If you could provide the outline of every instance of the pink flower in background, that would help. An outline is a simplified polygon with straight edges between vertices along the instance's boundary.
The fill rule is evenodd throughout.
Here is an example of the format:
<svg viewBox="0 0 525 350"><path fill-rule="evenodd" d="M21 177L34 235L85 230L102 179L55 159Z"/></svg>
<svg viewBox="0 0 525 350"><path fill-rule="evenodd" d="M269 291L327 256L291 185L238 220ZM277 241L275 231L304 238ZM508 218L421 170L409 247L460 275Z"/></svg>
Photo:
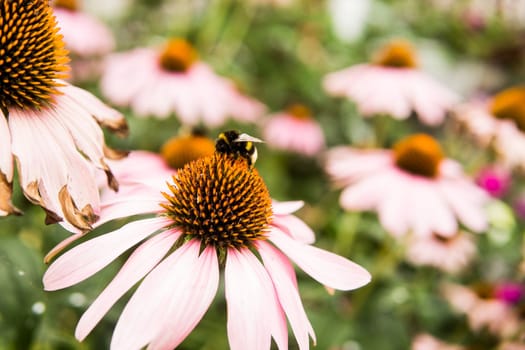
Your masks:
<svg viewBox="0 0 525 350"><path fill-rule="evenodd" d="M180 39L172 39L165 47L153 49L141 48L126 52L109 55L101 83L102 94L117 106L130 106L135 114L140 117L153 116L164 119L174 113L184 125L195 125L201 123L207 126L214 127L221 125L230 117L243 122L253 122L262 115L265 109L261 103L241 94L232 82L215 74L207 64L198 60L196 50L187 42Z"/></svg>
<svg viewBox="0 0 525 350"><path fill-rule="evenodd" d="M476 175L476 183L488 193L493 197L500 198L505 195L509 188L511 183L511 175L509 171L501 167L494 166L490 166L483 169Z"/></svg>
<svg viewBox="0 0 525 350"><path fill-rule="evenodd" d="M503 165L510 167L516 167L525 169L525 87L519 86L504 90L488 99L480 99L458 106L453 113L454 117L461 123L465 125L468 130L482 146L492 146L500 157Z"/></svg>
<svg viewBox="0 0 525 350"><path fill-rule="evenodd" d="M467 348L458 345L454 345L448 344L442 341L429 334L418 334L413 340L411 350L467 350Z"/></svg>
<svg viewBox="0 0 525 350"><path fill-rule="evenodd" d="M417 68L417 60L410 44L404 41L392 41L378 55L372 64L361 64L336 72L328 74L325 78L323 84L324 88L330 95L345 97L355 102L359 111L363 116L368 117L380 114L386 114L400 120L408 118L414 110L422 123L435 126L442 123L447 112L459 99L455 93L437 82Z"/></svg>
<svg viewBox="0 0 525 350"><path fill-rule="evenodd" d="M104 55L112 51L116 45L112 33L105 24L86 13L82 12L76 0L53 0L53 12L57 20L58 27L60 28L60 32L63 36L66 47L72 55L85 56L99 56Z"/></svg>
<svg viewBox="0 0 525 350"><path fill-rule="evenodd" d="M270 147L309 156L315 156L325 147L325 141L323 131L320 125L313 119L309 110L305 107L301 105L292 105L289 109L284 112L270 115L264 127L264 139Z"/></svg>
<svg viewBox="0 0 525 350"><path fill-rule="evenodd" d="M169 183L146 193L124 195L120 202L105 208L110 211L117 210L125 217L125 208L134 211L140 198L142 214L153 214L153 217L134 221L114 231L92 239L73 248L57 259L49 268L44 276L45 290L57 290L76 284L93 275L130 248L137 246L116 276L86 311L80 320L75 333L77 339L83 340L119 298L137 283L141 282L121 314L114 331L111 345L112 349L137 349L146 346L156 349L171 349L177 347L200 321L217 293L220 268L224 268L225 281L224 286L227 308L227 328L230 348L234 350L255 349L270 349L272 337L278 347L284 349L288 346L287 318L300 349L309 349L309 337L315 342L315 335L301 303L292 261L323 285L340 290L348 290L360 287L369 282L370 276L366 270L349 260L310 245L313 240L313 232L299 219L292 214L302 204L297 202L272 202L265 185L258 173L244 158L225 153L217 153L187 164L183 169L178 170Z"/></svg>
<svg viewBox="0 0 525 350"><path fill-rule="evenodd" d="M430 136L423 134L416 134L400 141L390 150L361 150L344 146L333 149L328 152L325 169L335 183L344 188L340 198L340 204L344 209L353 211L374 210L378 212L380 222L385 229L397 237L411 232L418 236L431 236L435 231L446 238L457 234L459 221L472 231L480 232L486 229L487 223L484 207L489 197L465 175L458 163L445 157L438 143Z"/></svg>
<svg viewBox="0 0 525 350"><path fill-rule="evenodd" d="M487 284L481 284L470 288L461 285L448 283L444 285L442 289L442 293L447 300L456 311L463 313L467 316L468 322L472 330L479 332L486 329L495 335L502 337L509 337L515 335L519 328L519 319L513 309L504 301L498 298L494 294L494 286Z"/></svg>
<svg viewBox="0 0 525 350"><path fill-rule="evenodd" d="M77 81L89 80L100 75L103 67L102 58L114 49L115 43L112 32L107 28L105 24L81 10L80 5L76 0L55 0L53 3L53 11L58 23L60 31L64 38L65 44L70 53L72 58L70 64L71 66L72 80Z"/></svg>
<svg viewBox="0 0 525 350"><path fill-rule="evenodd" d="M27 199L43 207L47 214L46 223L60 222L70 230L89 230L97 219L100 209L96 173L98 168L106 172L108 184L115 190L118 186L106 162L108 158L122 156L117 152L113 152L105 145L104 136L99 124L121 133L127 133L127 125L121 114L105 105L93 95L62 80L68 58L51 9L46 1L28 1L17 0L0 3L0 18L12 18L6 31L0 31L2 42L9 50L0 50L0 70L2 77L0 84L0 215L17 213L11 202L11 195L15 160L18 170L19 182Z"/></svg>
<svg viewBox="0 0 525 350"><path fill-rule="evenodd" d="M449 273L457 273L465 269L472 260L476 254L476 246L471 237L465 232L460 232L450 237L443 237L437 234L429 236L415 237L410 237L407 244L406 257L408 261L415 265L422 266L431 266Z"/></svg>

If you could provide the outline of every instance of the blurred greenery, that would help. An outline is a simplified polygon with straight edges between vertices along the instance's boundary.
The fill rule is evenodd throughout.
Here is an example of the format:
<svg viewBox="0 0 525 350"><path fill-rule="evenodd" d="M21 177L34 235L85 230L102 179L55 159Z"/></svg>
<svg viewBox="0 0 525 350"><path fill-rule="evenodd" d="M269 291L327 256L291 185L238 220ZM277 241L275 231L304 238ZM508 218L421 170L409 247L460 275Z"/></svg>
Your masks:
<svg viewBox="0 0 525 350"><path fill-rule="evenodd" d="M446 10L433 6L431 1L389 0L370 1L371 7L361 34L350 41L335 34L327 0L295 0L285 7L245 0L127 0L123 12L101 16L116 35L117 51L160 43L172 36L186 37L196 46L202 59L222 75L231 78L248 94L263 102L270 112L282 110L292 103L306 104L323 128L328 147L346 144L362 147L389 146L405 135L422 131L433 134L440 139L448 155L460 161L470 175L492 161L495 155L478 147L450 122L437 129L421 126L413 116L407 121L395 121L386 115L364 120L350 101L327 96L320 85L325 74L367 60L378 46L390 38L405 37L417 46L438 48L427 55L439 61L428 64L445 66L453 73L444 79L452 86L459 85L461 64L475 64L483 67L483 73L496 72L497 79L469 76L470 91L461 91L468 97L480 92L492 92L525 81L525 23L509 23L495 14L480 25L469 24L462 12L469 1L457 1ZM516 173L510 194L490 207L491 230L476 237L478 254L470 269L459 275L452 275L427 267L415 267L404 261L404 244L387 234L373 213L346 213L338 206L339 191L331 185L322 168L322 160L274 150L261 145L257 166L274 198L281 200L304 200L307 204L296 214L313 228L317 235L317 246L344 255L372 272L373 282L358 290L330 295L321 285L298 271L299 287L304 305L317 336L317 350L408 350L414 336L421 332L431 333L447 341L491 350L497 341L483 332L471 332L464 316L456 314L438 292L443 281L453 281L468 285L477 281L505 280L523 283L523 276L519 269L522 258L524 222L512 212L511 203L524 183L522 174ZM24 216L3 218L0 222L0 349L64 350L69 349L108 349L115 322L131 292L115 305L84 342L74 339L74 329L82 313L109 281L121 265L124 257L88 280L63 291L44 292L41 280L46 267L42 256L69 234L58 225L44 226L44 212L26 201L15 183L14 202L25 212ZM113 147L127 150L140 149L157 151L164 142L179 132L180 124L174 116L164 120L137 117L128 108L121 108L130 125L130 136L122 139L106 132L106 141ZM208 350L227 349L226 322L224 293L222 285L216 299L202 321L179 348ZM225 129L237 128L255 136L261 136L260 125L229 122L219 128L208 130L211 136ZM78 84L101 97L97 76ZM91 233L91 237L121 226L121 221L105 225ZM95 9L104 6L104 0L84 5L97 16ZM291 335L290 349L298 348Z"/></svg>

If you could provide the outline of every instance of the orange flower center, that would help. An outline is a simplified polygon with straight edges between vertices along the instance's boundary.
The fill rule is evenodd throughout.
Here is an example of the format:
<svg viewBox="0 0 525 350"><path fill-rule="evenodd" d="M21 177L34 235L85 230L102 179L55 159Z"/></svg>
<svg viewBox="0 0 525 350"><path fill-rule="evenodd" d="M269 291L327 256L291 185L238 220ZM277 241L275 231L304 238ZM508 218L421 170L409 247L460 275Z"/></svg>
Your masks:
<svg viewBox="0 0 525 350"><path fill-rule="evenodd" d="M505 119L513 121L521 131L525 132L525 86L520 86L507 89L494 96L491 103L490 108L492 115L499 119Z"/></svg>
<svg viewBox="0 0 525 350"><path fill-rule="evenodd" d="M75 0L55 0L53 3L55 8L62 8L71 11L76 11L79 9L79 5L77 1Z"/></svg>
<svg viewBox="0 0 525 350"><path fill-rule="evenodd" d="M248 164L244 159L230 154L220 153L214 153L213 155L196 160L187 164L173 176L174 185L169 185L169 193L162 193L169 203L160 205L166 210L166 215L173 220L173 225L181 229L186 235L199 238L204 245L210 245L220 248L231 247L235 248L252 247L254 241L266 239L266 231L272 217L271 198L265 185L257 170Z"/></svg>
<svg viewBox="0 0 525 350"><path fill-rule="evenodd" d="M435 139L425 134L415 134L404 139L395 144L393 148L395 163L398 167L412 174L432 178L436 177L439 173L439 166L444 156L442 149Z"/></svg>
<svg viewBox="0 0 525 350"><path fill-rule="evenodd" d="M56 87L61 85L54 80L64 78L68 60L62 37L58 32L55 18L47 0L35 0L31 1L19 0L11 0L0 2L0 108L6 115L9 108L16 107L24 109L29 108L39 108L49 104L55 94L59 93Z"/></svg>
<svg viewBox="0 0 525 350"><path fill-rule="evenodd" d="M289 114L299 119L311 119L311 113L310 109L305 106L301 104L291 104L286 110Z"/></svg>
<svg viewBox="0 0 525 350"><path fill-rule="evenodd" d="M177 72L183 72L190 68L192 64L196 61L198 57L197 53L191 44L185 40L181 39L173 39L168 42L160 56L160 63L161 67L168 71Z"/></svg>
<svg viewBox="0 0 525 350"><path fill-rule="evenodd" d="M215 149L215 145L214 141L203 135L187 135L189 136L175 137L167 141L161 148L161 155L169 166L174 169L180 169L190 162L200 158L212 155Z"/></svg>
<svg viewBox="0 0 525 350"><path fill-rule="evenodd" d="M401 40L397 40L392 42L391 42L378 51L373 61L374 64L388 67L403 68L413 68L417 67L417 58L412 45L408 42Z"/></svg>
<svg viewBox="0 0 525 350"><path fill-rule="evenodd" d="M494 287L492 284L485 282L481 282L474 284L472 287L473 290L479 298L484 299L490 299L494 297Z"/></svg>

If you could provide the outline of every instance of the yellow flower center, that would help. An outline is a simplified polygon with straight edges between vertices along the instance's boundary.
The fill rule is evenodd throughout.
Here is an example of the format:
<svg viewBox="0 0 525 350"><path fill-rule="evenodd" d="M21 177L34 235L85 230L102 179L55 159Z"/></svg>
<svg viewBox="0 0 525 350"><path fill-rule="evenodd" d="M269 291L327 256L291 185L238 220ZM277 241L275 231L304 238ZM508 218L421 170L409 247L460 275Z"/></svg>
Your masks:
<svg viewBox="0 0 525 350"><path fill-rule="evenodd" d="M299 119L311 119L311 111L305 106L301 104L293 104L288 107L286 111L291 115Z"/></svg>
<svg viewBox="0 0 525 350"><path fill-rule="evenodd" d="M189 136L175 137L167 141L161 148L161 155L169 166L174 169L180 169L190 162L200 158L212 155L215 150L215 145L214 141L203 135L187 135Z"/></svg>
<svg viewBox="0 0 525 350"><path fill-rule="evenodd" d="M412 174L432 178L436 177L439 173L439 166L444 157L443 151L435 139L425 134L415 134L404 139L395 144L393 148L393 151L395 163L398 167Z"/></svg>
<svg viewBox="0 0 525 350"><path fill-rule="evenodd" d="M190 43L185 40L181 39L173 39L168 42L160 56L160 63L161 67L168 71L177 72L183 72L190 68L193 63L197 60L198 56L196 51Z"/></svg>
<svg viewBox="0 0 525 350"><path fill-rule="evenodd" d="M0 109L7 114L8 109L13 107L24 108L39 108L51 103L53 95L60 93L56 89L59 84L54 80L65 78L68 60L62 37L58 32L55 19L47 0L35 0L31 1L23 0L5 0L0 3Z"/></svg>
<svg viewBox="0 0 525 350"><path fill-rule="evenodd" d="M199 238L204 245L211 245L217 248L232 248L252 247L255 240L266 240L266 230L272 218L271 199L268 191L262 179L255 168L251 167L244 159L229 154L215 153L214 155L199 159L187 164L173 176L174 185L169 185L169 193L162 193L169 202L161 205L166 211L166 215L173 220L173 226L180 228L184 234Z"/></svg>
<svg viewBox="0 0 525 350"><path fill-rule="evenodd" d="M388 67L403 68L414 68L418 66L416 54L412 46L409 42L402 40L397 40L391 42L378 51L373 61L374 64Z"/></svg>
<svg viewBox="0 0 525 350"><path fill-rule="evenodd" d="M56 8L62 8L71 11L76 11L79 9L79 5L77 1L75 0L54 0L53 5Z"/></svg>
<svg viewBox="0 0 525 350"><path fill-rule="evenodd" d="M525 86L520 86L507 89L494 96L490 105L490 111L497 119L505 119L513 121L521 131L525 132Z"/></svg>

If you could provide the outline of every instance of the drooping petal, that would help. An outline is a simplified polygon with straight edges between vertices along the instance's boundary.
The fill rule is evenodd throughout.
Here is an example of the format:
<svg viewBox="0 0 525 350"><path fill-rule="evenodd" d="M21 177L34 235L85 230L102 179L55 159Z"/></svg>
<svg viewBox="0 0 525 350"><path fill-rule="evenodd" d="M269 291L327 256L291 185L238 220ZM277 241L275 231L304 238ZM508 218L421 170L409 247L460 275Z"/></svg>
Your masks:
<svg viewBox="0 0 525 350"><path fill-rule="evenodd" d="M274 227L269 233L269 239L291 259L302 269L308 274L322 284L335 289L342 290L349 290L358 288L368 283L371 279L370 273L365 269L359 265L338 255L329 252L312 246L295 241L287 235Z"/></svg>
<svg viewBox="0 0 525 350"><path fill-rule="evenodd" d="M13 178L13 161L11 151L11 136L8 125L6 117L0 109L0 140L1 144L0 149L0 171L4 176L7 182L11 182Z"/></svg>
<svg viewBox="0 0 525 350"><path fill-rule="evenodd" d="M278 304L273 285L268 274L256 257L249 251L229 249L225 269L225 291L227 303L227 325L229 342L231 350L243 350L247 349L260 350L269 350L271 342L271 336L277 332L272 326L281 323L282 315L278 315L276 311ZM276 339L279 344L283 342Z"/></svg>
<svg viewBox="0 0 525 350"><path fill-rule="evenodd" d="M64 226L74 232L91 229L91 223L95 221L99 209L98 192L94 175L94 169L82 155L78 152L69 132L60 122L53 108L43 108L37 112L31 110L27 111L11 110L9 124L12 137L12 150L17 159L20 173L19 178L26 197L33 202L45 208L48 214L48 223L57 222L64 219L70 227ZM31 139L32 143L26 143L27 139ZM45 153L40 152L45 149Z"/></svg>
<svg viewBox="0 0 525 350"><path fill-rule="evenodd" d="M262 241L258 243L258 251L262 258L265 267L272 280L280 302L289 320L300 350L309 349L309 334L315 343L315 334L313 329L304 310L296 284L295 273L291 264L286 257L271 245L266 242Z"/></svg>
<svg viewBox="0 0 525 350"><path fill-rule="evenodd" d="M82 89L63 81L59 80L58 83L62 86L58 89L66 94L96 119L99 124L106 127L120 135L127 135L128 131L128 127L125 119L121 113L114 109L109 107L88 91ZM135 73L141 72L138 69ZM137 78L136 74L132 77Z"/></svg>
<svg viewBox="0 0 525 350"><path fill-rule="evenodd" d="M45 290L55 290L65 288L75 284L91 276L103 268L125 251L151 234L167 225L166 218L152 218L133 222L130 223L117 230L92 239L75 247L62 255L50 266L44 275L43 280Z"/></svg>
<svg viewBox="0 0 525 350"><path fill-rule="evenodd" d="M166 326L168 313L167 306L186 308L183 304L177 302L179 297L190 298L189 294L182 297L183 293L199 293L203 296L211 294L212 289L218 287L216 283L218 272L211 267L209 253L203 259L199 259L199 248L200 244L196 239L184 244L160 263L148 274L125 307L116 325L111 342L111 349L140 349L154 340ZM192 305L198 308L189 324L197 323L199 319L197 314L204 314L208 300L204 299L200 305L198 300L191 301ZM205 291L194 290L191 285L180 281L192 281L192 278L210 279L210 284L203 286ZM187 329L183 327L180 333L177 324L170 328L170 332L177 332L175 336L182 339ZM208 267L211 270L203 270ZM197 274L201 276L191 276Z"/></svg>
<svg viewBox="0 0 525 350"><path fill-rule="evenodd" d="M180 232L172 230L167 230L151 238L138 247L128 259L124 265L110 283L93 302L90 306L84 313L78 323L75 332L76 338L81 341L85 338L119 298L150 271L164 256L173 245L180 235Z"/></svg>
<svg viewBox="0 0 525 350"><path fill-rule="evenodd" d="M165 306L165 313L163 321L163 326L155 336L147 349L173 349L179 345L195 327L204 315L216 294L219 282L219 267L217 255L214 247L208 247L198 256L198 244L195 244L196 248L191 253L186 261L178 261L172 266L166 267L166 272L177 276L175 287L171 292L171 298Z"/></svg>
<svg viewBox="0 0 525 350"><path fill-rule="evenodd" d="M13 167L13 159L11 151L11 136L6 118L0 109L0 216L12 214L18 214L21 212L12 205L11 199L12 193Z"/></svg>

